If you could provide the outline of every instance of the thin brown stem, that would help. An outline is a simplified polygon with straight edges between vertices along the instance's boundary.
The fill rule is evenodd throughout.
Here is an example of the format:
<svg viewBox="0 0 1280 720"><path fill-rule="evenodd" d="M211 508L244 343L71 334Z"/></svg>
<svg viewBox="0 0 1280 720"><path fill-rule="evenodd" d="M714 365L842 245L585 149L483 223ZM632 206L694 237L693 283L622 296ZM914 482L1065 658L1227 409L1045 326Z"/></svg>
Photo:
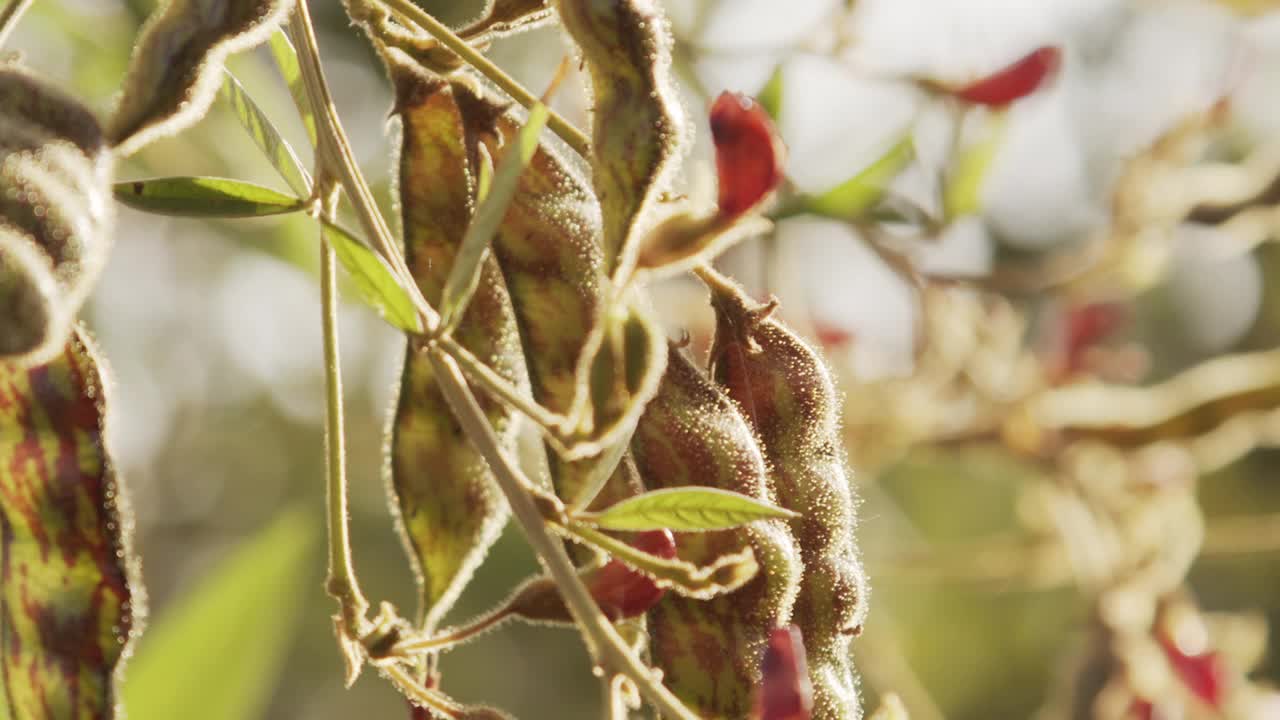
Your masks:
<svg viewBox="0 0 1280 720"><path fill-rule="evenodd" d="M0 48L4 45L13 29L15 28L24 12L33 4L33 0L11 0L7 4L0 12Z"/></svg>

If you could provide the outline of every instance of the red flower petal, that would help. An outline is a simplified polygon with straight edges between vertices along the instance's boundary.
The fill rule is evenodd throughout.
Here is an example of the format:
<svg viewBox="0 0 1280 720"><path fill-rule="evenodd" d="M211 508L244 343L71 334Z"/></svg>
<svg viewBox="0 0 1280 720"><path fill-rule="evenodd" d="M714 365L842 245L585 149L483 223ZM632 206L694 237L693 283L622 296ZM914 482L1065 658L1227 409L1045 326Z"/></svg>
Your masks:
<svg viewBox="0 0 1280 720"><path fill-rule="evenodd" d="M658 603L665 593L665 589L660 587L650 578L613 558L589 579L588 588L596 602L606 616L613 620L641 615ZM669 559L676 557L676 547L672 533L666 529L641 533L630 543L637 549L660 558Z"/></svg>
<svg viewBox="0 0 1280 720"><path fill-rule="evenodd" d="M759 720L809 720L812 703L811 691L802 636L798 628L794 626L772 630L762 661L762 682L756 705L756 714Z"/></svg>
<svg viewBox="0 0 1280 720"><path fill-rule="evenodd" d="M744 213L765 199L782 181L785 150L771 119L762 107L747 95L725 91L715 100L710 109L710 127L715 146L719 186L719 208L721 215L736 216Z"/></svg>
<svg viewBox="0 0 1280 720"><path fill-rule="evenodd" d="M953 92L957 97L972 103L990 106L1006 105L1030 94L1039 88L1045 80L1059 65L1061 53L1057 47L1041 47L1004 69Z"/></svg>
<svg viewBox="0 0 1280 720"><path fill-rule="evenodd" d="M1162 638L1161 642L1169 662L1185 686L1195 695L1215 709L1222 709L1229 670L1219 652L1211 651L1193 655L1186 654L1171 640Z"/></svg>

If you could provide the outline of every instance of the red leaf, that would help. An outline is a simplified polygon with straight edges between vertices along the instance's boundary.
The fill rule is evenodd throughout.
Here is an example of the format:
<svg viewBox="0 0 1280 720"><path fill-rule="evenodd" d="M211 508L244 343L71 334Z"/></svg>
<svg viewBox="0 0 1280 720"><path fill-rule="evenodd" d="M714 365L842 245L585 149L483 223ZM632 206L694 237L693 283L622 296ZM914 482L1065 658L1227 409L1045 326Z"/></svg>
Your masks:
<svg viewBox="0 0 1280 720"><path fill-rule="evenodd" d="M972 103L989 106L1002 106L1026 96L1037 90L1060 63L1061 51L1055 47L1041 47L998 72L952 92L959 98Z"/></svg>
<svg viewBox="0 0 1280 720"><path fill-rule="evenodd" d="M658 586L652 579L614 558L590 577L588 587L593 597L606 616L612 620L639 616L657 604L665 593L665 589ZM673 559L676 555L676 547L673 535L668 529L639 533L631 544L639 550L664 559Z"/></svg>
<svg viewBox="0 0 1280 720"><path fill-rule="evenodd" d="M746 95L726 91L715 100L710 111L710 127L715 146L719 186L719 210L722 215L731 216L741 215L764 200L782 182L785 149L771 119L763 107Z"/></svg>
<svg viewBox="0 0 1280 720"><path fill-rule="evenodd" d="M808 675L805 650L802 637L798 628L793 625L785 628L777 628L772 631L762 661L762 684L757 700L756 716L761 720L809 720L812 703L812 693Z"/></svg>

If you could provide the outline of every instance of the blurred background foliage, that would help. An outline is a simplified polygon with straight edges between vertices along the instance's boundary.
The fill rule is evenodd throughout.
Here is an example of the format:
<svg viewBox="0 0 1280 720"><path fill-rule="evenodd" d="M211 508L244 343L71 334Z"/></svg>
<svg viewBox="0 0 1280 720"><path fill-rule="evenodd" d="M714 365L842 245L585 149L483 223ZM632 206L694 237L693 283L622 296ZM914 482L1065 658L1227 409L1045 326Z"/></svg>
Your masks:
<svg viewBox="0 0 1280 720"><path fill-rule="evenodd" d="M119 465L131 488L152 619L130 671L125 697L138 718L407 718L407 706L389 685L367 675L346 691L329 619L334 607L320 588L323 404L316 237L305 218L212 222L157 218L122 209L116 246L86 318L104 347L117 387L109 431ZM704 107L722 88L757 93L774 77L793 190L817 194L856 174L910 132L916 136L917 160L894 184L904 196L930 196L947 154L953 112L908 79L958 83L989 73L1042 44L1064 48L1063 65L1051 86L1015 106L1002 121L980 112L965 118L955 136L967 148L997 132L994 155L982 170L977 208L910 248L914 267L936 276L987 278L1006 261L1028 261L1071 246L1106 222L1117 168L1186 117L1227 96L1232 116L1214 151L1230 158L1280 133L1280 18L1236 2L1237 15L1210 2L1098 0L864 0L851 15L838 0L664 1L677 36L676 68L698 137L683 175L690 195L713 193ZM870 696L896 689L917 718L1031 718L1059 682L1067 658L1083 645L1093 607L1070 581L1030 573L1021 559L1027 487L1044 481L1044 469L991 443L879 454L865 450L891 438L857 432L875 426L876 383L912 372L921 298L854 226L801 213L725 258L725 267L755 290L779 295L786 317L822 343L850 401L849 432L854 455L878 458L859 474L862 540L874 587L871 618L853 647ZM1159 380L1217 354L1280 345L1280 253L1273 246L1228 257L1205 252L1212 227L1178 226L1167 273L1126 300L1130 320L1115 344L1141 348L1148 380ZM356 561L369 597L414 608L414 586L385 502L382 442L402 341L363 306L351 303L341 313ZM1209 530L1189 583L1205 611L1252 612L1280 624L1280 491L1275 482L1280 453L1264 448L1197 482ZM443 657L443 685L455 698L496 704L530 720L596 717L598 690L574 632L510 625ZM107 111L150 0L39 0L12 38L27 64ZM390 212L388 85L363 37L349 27L338 2L312 3L330 82L361 163ZM279 186L226 107L217 106L195 129L151 145L120 170L120 178L178 174L214 174ZM522 539L509 528L452 614L458 620L491 606L536 567ZM228 64L300 152L307 146L286 91L264 50L233 57ZM491 55L527 86L541 90L567 46L553 27L498 42ZM673 330L705 343L709 317L699 287L676 279L654 293ZM475 14L478 2L421 1L426 9L455 24ZM570 86L555 101L566 115L585 126L586 98ZM164 691L184 684L201 692L181 714L166 710ZM1017 301L1036 318L1052 300L1029 292ZM1253 678L1280 681L1280 665L1267 656Z"/></svg>

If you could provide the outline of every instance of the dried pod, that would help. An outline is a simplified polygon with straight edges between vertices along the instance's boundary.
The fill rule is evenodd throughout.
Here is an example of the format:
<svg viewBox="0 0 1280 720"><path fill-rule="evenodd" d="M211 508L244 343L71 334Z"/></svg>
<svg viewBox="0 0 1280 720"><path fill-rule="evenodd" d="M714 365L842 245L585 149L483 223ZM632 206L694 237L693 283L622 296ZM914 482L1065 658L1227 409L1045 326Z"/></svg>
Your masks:
<svg viewBox="0 0 1280 720"><path fill-rule="evenodd" d="M232 53L248 49L264 41L274 28L287 17L293 6L293 0L172 0L148 20L136 43L115 112L107 124L107 136L120 155L129 155L161 136L182 130L198 121L208 109L221 82L220 70L226 57Z"/></svg>
<svg viewBox="0 0 1280 720"><path fill-rule="evenodd" d="M0 310L0 357L39 365L63 350L71 324L105 261L114 216L111 194L112 159L95 116L79 102L16 68L0 68Z"/></svg>
<svg viewBox="0 0 1280 720"><path fill-rule="evenodd" d="M138 630L143 603L128 538L131 525L123 493L104 444L104 383L93 348L78 330L61 352L44 365L25 366L13 361L0 362L0 542L0 701L15 718L50 720L57 718L108 719L120 699L115 682L131 636Z"/></svg>
<svg viewBox="0 0 1280 720"><path fill-rule="evenodd" d="M742 528L704 533L682 533L677 536L680 557L701 566L751 545L762 568L753 579L739 590L704 601L670 593L648 613L652 663L664 672L664 682L693 710L706 717L745 718L751 709L754 689L761 680L760 658L771 630L789 622L800 578L799 552L784 521L756 521ZM671 347L663 382L641 419L630 447L648 489L704 485L774 502L764 460L751 429L734 404L680 351Z"/></svg>
<svg viewBox="0 0 1280 720"><path fill-rule="evenodd" d="M661 373L661 365L649 365L640 370L627 357L660 363L666 354L652 352L654 323L642 322L648 343L638 343L632 318L638 311L619 307L621 322L605 312L614 291L605 275L600 245L600 214L597 202L579 175L546 144L542 144L521 176L518 189L492 247L513 300L534 399L550 411L568 417L586 400L594 408L612 408L624 416L638 416L630 402L611 402L611 393L633 388L653 392L657 383L642 380ZM502 144L515 135L521 125L508 108L483 95L471 84L458 79L453 83L470 141L483 144L496 157ZM565 499L578 498L595 483L596 458L565 459L558 450L548 455L554 489ZM622 339L622 361L599 369L589 348L613 348L609 338ZM598 427L614 425L620 418L595 417ZM634 489L621 487L612 497L623 497ZM600 392L584 395L593 384ZM633 354L641 345L650 349Z"/></svg>
<svg viewBox="0 0 1280 720"><path fill-rule="evenodd" d="M838 399L828 371L815 352L771 314L773 306L760 306L727 280L708 272L702 274L711 288L718 323L712 350L712 373L755 428L770 466L779 505L801 515L789 523L800 549L804 572L793 615L808 649L810 676L814 691L814 717L823 720L844 720L861 717L856 678L849 659L848 641L858 630L865 614L867 588L854 537L856 520L854 501L842 459L836 410Z"/></svg>
<svg viewBox="0 0 1280 720"><path fill-rule="evenodd" d="M483 459L466 438L436 384L430 360L411 343L406 352L399 398L392 423L390 445L390 477L407 546L422 574L425 627L431 629L451 605L505 524L509 511ZM428 302L437 303L473 211L475 157L470 157L453 91L447 82L420 74L405 57L392 50L388 63L396 91L396 112L402 124L399 188L407 264ZM480 283L454 336L461 344L516 386L527 386L513 308L497 264L491 258L484 263ZM489 419L513 450L517 428L511 410L482 396Z"/></svg>
<svg viewBox="0 0 1280 720"><path fill-rule="evenodd" d="M633 232L651 201L664 189L665 177L679 151L683 113L670 77L671 40L667 22L654 0L558 0L556 4L562 24L579 48L591 77L593 93L593 124L591 158L593 181L603 211L603 253L610 275L617 264L627 265Z"/></svg>

